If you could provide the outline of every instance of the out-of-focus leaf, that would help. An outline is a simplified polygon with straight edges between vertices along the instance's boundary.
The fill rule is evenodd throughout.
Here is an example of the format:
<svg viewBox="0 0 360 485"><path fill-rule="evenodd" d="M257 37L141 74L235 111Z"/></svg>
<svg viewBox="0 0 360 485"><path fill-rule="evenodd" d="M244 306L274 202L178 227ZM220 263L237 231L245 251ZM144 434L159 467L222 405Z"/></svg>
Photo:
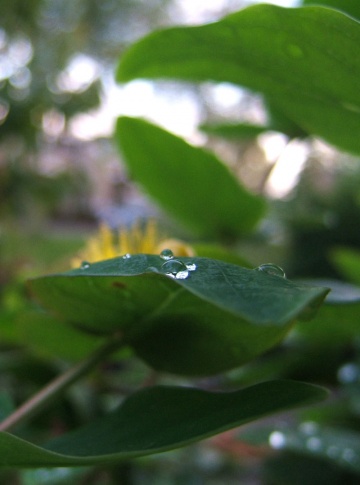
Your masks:
<svg viewBox="0 0 360 485"><path fill-rule="evenodd" d="M350 15L357 19L360 19L360 2L357 0L303 0L302 3L304 5L319 5L334 8Z"/></svg>
<svg viewBox="0 0 360 485"><path fill-rule="evenodd" d="M117 121L116 138L131 174L162 207L197 233L227 237L234 237L250 231L264 214L265 206L264 199L252 194L242 187L226 167L211 153L188 144L180 138L143 120L123 117Z"/></svg>
<svg viewBox="0 0 360 485"><path fill-rule="evenodd" d="M327 346L331 345L336 346L352 341L360 333L360 288L355 286L337 281L336 280L316 280L301 280L307 284L323 286L324 284L332 290L327 297L324 304L314 318L310 326L305 322L298 325L296 331L307 338L309 342L316 345Z"/></svg>
<svg viewBox="0 0 360 485"><path fill-rule="evenodd" d="M351 281L355 283L360 285L360 251L355 249L345 248L336 248L331 253L331 260L342 274Z"/></svg>
<svg viewBox="0 0 360 485"><path fill-rule="evenodd" d="M48 309L64 320L83 328L101 335L122 331L125 343L134 348L137 354L157 369L184 374L213 374L236 366L253 358L279 342L297 319L311 316L323 300L328 290L323 288L298 285L282 277L207 258L177 258L178 265L186 270L186 264L196 265L196 271L189 271L186 279L169 278L166 274L167 270L161 257L157 255L135 255L128 258L118 257L64 273L50 275L30 280L30 288L38 300Z"/></svg>
<svg viewBox="0 0 360 485"><path fill-rule="evenodd" d="M257 137L258 135L272 129L266 126L255 125L243 123L236 123L218 124L210 123L208 124L202 124L199 128L206 133L212 135L220 136L225 138L234 139L249 139Z"/></svg>
<svg viewBox="0 0 360 485"><path fill-rule="evenodd" d="M115 411L79 429L58 438L42 447L31 443L4 432L0 433L0 466L9 467L52 467L110 463L178 448L279 411L313 403L326 398L327 392L322 388L304 383L292 381L271 381L258 384L249 388L229 393L212 393L191 388L159 387L147 388L132 395Z"/></svg>
<svg viewBox="0 0 360 485"><path fill-rule="evenodd" d="M171 28L153 33L133 45L122 58L117 71L117 81L126 82L136 78L174 78L195 81L210 80L235 83L265 94L276 108L308 133L314 134L343 149L360 153L360 92L358 88L358 80L360 76L360 58L357 53L360 42L360 26L358 22L336 10L320 7L293 8L289 9L264 4L250 7L226 17L218 22L203 26Z"/></svg>

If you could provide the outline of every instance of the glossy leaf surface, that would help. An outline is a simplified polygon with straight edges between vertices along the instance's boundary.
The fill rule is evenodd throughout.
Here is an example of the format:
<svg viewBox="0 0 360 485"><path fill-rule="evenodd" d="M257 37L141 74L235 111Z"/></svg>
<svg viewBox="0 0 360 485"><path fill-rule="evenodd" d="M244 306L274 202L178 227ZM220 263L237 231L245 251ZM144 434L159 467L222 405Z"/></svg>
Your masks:
<svg viewBox="0 0 360 485"><path fill-rule="evenodd" d="M142 390L129 397L117 410L82 428L67 434L43 446L38 446L7 433L0 433L0 466L13 467L51 467L109 463L165 451L181 447L257 419L269 414L298 406L310 404L326 398L327 393L324 389L304 383L291 381L269 381L232 393L213 393L189 388L155 387Z"/></svg>
<svg viewBox="0 0 360 485"><path fill-rule="evenodd" d="M194 232L219 237L235 237L250 231L264 214L265 204L263 199L250 193L240 185L224 164L208 151L190 145L180 138L154 125L139 119L123 117L117 121L116 138L132 177L143 186L150 196L160 203L163 209L191 228Z"/></svg>
<svg viewBox="0 0 360 485"><path fill-rule="evenodd" d="M209 25L190 27L178 27L152 33L132 46L122 58L117 73L118 82L126 82L136 78L171 78L195 81L211 80L238 84L262 93L271 100L272 105L297 124L307 133L312 133L343 149L360 153L359 133L360 125L360 92L358 88L358 80L360 76L360 58L357 53L360 42L360 26L358 22L339 11L324 7L283 8L265 4L250 7L226 17L220 21Z"/></svg>
<svg viewBox="0 0 360 485"><path fill-rule="evenodd" d="M169 278L162 267L164 262L159 255L135 255L126 259L121 257L93 264L85 268L30 280L30 288L38 300L48 309L64 320L84 329L103 335L122 330L125 341L145 360L156 369L183 374L198 375L217 373L248 361L279 342L286 334L297 318L306 318L312 315L327 294L328 289L295 284L282 277L207 258L176 258L183 264L196 264L196 271L189 271L187 279Z"/></svg>

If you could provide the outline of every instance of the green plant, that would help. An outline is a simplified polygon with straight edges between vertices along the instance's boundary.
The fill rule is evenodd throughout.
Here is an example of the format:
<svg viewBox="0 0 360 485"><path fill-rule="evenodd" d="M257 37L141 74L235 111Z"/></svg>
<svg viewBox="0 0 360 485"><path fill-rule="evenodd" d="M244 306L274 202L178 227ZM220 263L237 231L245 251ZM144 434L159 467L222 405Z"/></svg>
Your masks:
<svg viewBox="0 0 360 485"><path fill-rule="evenodd" d="M327 394L316 382L333 385L339 366L348 365L346 355L356 356L356 336L359 330L359 292L355 287L330 281L301 283L289 281L278 266L266 264L252 270L221 260L203 256L200 245L196 257L176 257L168 251L160 254L133 254L94 263L84 262L78 269L31 279L28 286L35 299L62 323L58 323L48 314L39 313L37 318L60 328L59 338L68 344L73 339L89 339L84 352L99 338L100 346L80 363L63 374L3 421L0 437L0 463L5 467L68 467L114 463L183 446L270 414L324 399ZM280 119L283 132L304 136L319 136L341 149L359 153L360 101L357 87L360 65L356 54L360 39L360 26L356 20L334 9L319 7L285 9L268 5L260 5L245 9L211 25L173 28L153 33L133 45L122 57L116 77L121 83L136 78L174 78L189 81L227 81L261 92L271 103L269 125L254 128L253 134L274 128L273 119ZM124 117L118 120L115 137L131 174L162 207L198 237L230 245L252 232L265 213L267 204L263 197L254 195L244 188L217 157L143 120ZM130 357L136 356L157 372L186 377L194 387L156 386L133 391L117 409L40 446L8 432L65 392L70 385L113 354L125 366ZM360 471L359 445L359 414L343 401L349 399L349 381L344 378L337 421L328 408L312 408L306 416L322 425L267 431L273 447L287 449L283 464L300 463L299 455L308 455L308 465L327 460L351 475ZM196 389L197 378L223 374L240 366L244 369L239 382L251 386L233 391L236 377L220 391ZM282 464L278 462L268 465L275 476L281 476ZM337 253L338 265L346 261ZM343 430L330 427L341 422ZM323 306L330 286L333 290ZM348 255L358 261L358 255Z"/></svg>

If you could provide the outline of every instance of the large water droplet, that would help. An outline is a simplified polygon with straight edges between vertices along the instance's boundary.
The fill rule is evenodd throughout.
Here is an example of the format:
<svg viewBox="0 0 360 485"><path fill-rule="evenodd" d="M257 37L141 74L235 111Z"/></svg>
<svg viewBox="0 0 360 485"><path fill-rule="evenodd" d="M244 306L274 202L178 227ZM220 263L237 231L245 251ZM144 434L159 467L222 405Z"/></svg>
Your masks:
<svg viewBox="0 0 360 485"><path fill-rule="evenodd" d="M174 255L171 249L164 249L160 254L160 258L166 261L173 259Z"/></svg>
<svg viewBox="0 0 360 485"><path fill-rule="evenodd" d="M279 266L271 263L266 263L268 264L263 264L256 268L256 270L264 272L268 274L278 276L284 278L286 277L284 270Z"/></svg>
<svg viewBox="0 0 360 485"><path fill-rule="evenodd" d="M168 276L178 279L185 279L188 277L189 273L188 269L184 263L178 260L174 259L169 259L162 264L161 270Z"/></svg>
<svg viewBox="0 0 360 485"><path fill-rule="evenodd" d="M277 431L275 431L270 434L269 439L269 443L272 448L279 449L283 448L286 444L286 437L283 432Z"/></svg>
<svg viewBox="0 0 360 485"><path fill-rule="evenodd" d="M131 254L127 253L123 255L122 258L122 259L126 259L124 260L129 259L131 258Z"/></svg>
<svg viewBox="0 0 360 485"><path fill-rule="evenodd" d="M82 261L81 266L80 264L80 269L85 270L83 269L88 269L90 267L90 263L87 261Z"/></svg>

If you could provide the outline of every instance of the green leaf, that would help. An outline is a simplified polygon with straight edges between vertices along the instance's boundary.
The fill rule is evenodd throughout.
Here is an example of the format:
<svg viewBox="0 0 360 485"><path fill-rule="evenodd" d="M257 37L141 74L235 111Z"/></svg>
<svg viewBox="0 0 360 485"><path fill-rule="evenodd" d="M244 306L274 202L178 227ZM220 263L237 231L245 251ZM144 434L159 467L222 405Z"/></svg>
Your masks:
<svg viewBox="0 0 360 485"><path fill-rule="evenodd" d="M252 194L242 187L226 167L212 154L202 149L191 146L181 139L145 121L138 119L123 117L117 121L116 138L131 174L164 209L192 228L195 232L213 236L234 237L250 231L264 214L265 204L263 199Z"/></svg>
<svg viewBox="0 0 360 485"><path fill-rule="evenodd" d="M225 138L234 139L249 139L257 137L258 135L272 129L266 126L255 125L244 123L228 123L218 124L212 123L210 124L202 124L199 128L206 133L211 135L220 136Z"/></svg>
<svg viewBox="0 0 360 485"><path fill-rule="evenodd" d="M331 251L331 260L342 274L351 281L355 283L360 285L360 252L358 249L348 248L337 248Z"/></svg>
<svg viewBox="0 0 360 485"><path fill-rule="evenodd" d="M136 78L174 78L193 81L203 81L210 80L235 83L265 94L276 108L305 131L321 137L339 147L356 153L360 153L360 91L357 86L360 75L360 57L357 52L360 41L360 27L358 22L336 10L320 7L295 8L289 9L264 4L250 7L226 17L220 21L209 25L189 27L176 27L153 33L136 43L122 56L117 72L117 81L126 82Z"/></svg>
<svg viewBox="0 0 360 485"><path fill-rule="evenodd" d="M228 393L213 393L190 388L162 387L147 388L132 395L115 411L79 429L65 435L41 447L4 432L0 434L0 466L11 467L44 467L75 466L110 463L165 451L184 446L279 411L313 403L326 398L327 393L324 389L304 383L291 381L272 381L259 384L246 389Z"/></svg>
<svg viewBox="0 0 360 485"><path fill-rule="evenodd" d="M360 2L357 0L302 0L303 5L320 5L329 7L334 8L350 15L357 19L360 19Z"/></svg>
<svg viewBox="0 0 360 485"><path fill-rule="evenodd" d="M319 310L310 325L302 323L297 326L297 330L301 336L306 337L310 344L329 348L329 346L338 347L342 345L350 344L359 335L360 329L360 288L343 282L331 280L306 280L306 284L322 286L325 285L332 289L325 301L325 303Z"/></svg>
<svg viewBox="0 0 360 485"><path fill-rule="evenodd" d="M205 375L217 373L248 361L278 343L286 334L296 319L310 316L320 304L329 290L323 288L298 285L284 278L220 261L206 258L176 258L184 264L196 264L196 271L190 271L187 279L174 279L164 274L162 266L164 262L158 255L135 255L127 259L121 257L93 264L88 267L29 280L30 288L39 301L62 319L83 328L103 335L121 330L126 343L136 350L137 354L156 369L182 374Z"/></svg>

